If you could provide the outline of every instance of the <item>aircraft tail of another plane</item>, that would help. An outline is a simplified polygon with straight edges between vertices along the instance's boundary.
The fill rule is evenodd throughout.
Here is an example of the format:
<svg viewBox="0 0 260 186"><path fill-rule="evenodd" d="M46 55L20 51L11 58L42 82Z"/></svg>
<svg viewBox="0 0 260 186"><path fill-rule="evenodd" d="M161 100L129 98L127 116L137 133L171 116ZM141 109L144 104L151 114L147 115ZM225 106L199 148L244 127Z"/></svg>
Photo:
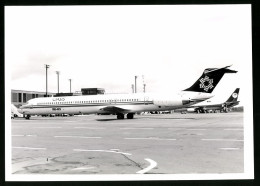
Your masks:
<svg viewBox="0 0 260 186"><path fill-rule="evenodd" d="M227 100L226 102L236 102L238 98L239 90L241 89L237 88L235 90Z"/></svg>
<svg viewBox="0 0 260 186"><path fill-rule="evenodd" d="M238 71L231 70L227 68L231 66L225 66L227 67L219 68L209 68L205 69L203 73L199 79L190 87L184 90L185 91L190 91L207 93L211 93L217 85L225 73L235 73Z"/></svg>

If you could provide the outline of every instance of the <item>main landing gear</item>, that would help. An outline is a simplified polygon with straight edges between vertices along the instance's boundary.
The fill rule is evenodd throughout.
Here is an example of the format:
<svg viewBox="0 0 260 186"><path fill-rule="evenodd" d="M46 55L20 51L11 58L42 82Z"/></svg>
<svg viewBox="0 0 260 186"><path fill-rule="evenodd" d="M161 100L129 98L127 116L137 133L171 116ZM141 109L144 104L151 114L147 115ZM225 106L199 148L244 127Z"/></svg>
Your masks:
<svg viewBox="0 0 260 186"><path fill-rule="evenodd" d="M127 115L127 119L133 119L134 115L133 113L128 113Z"/></svg>
<svg viewBox="0 0 260 186"><path fill-rule="evenodd" d="M26 115L25 118L25 119L29 120L31 116L30 115Z"/></svg>
<svg viewBox="0 0 260 186"><path fill-rule="evenodd" d="M117 119L124 119L124 114L120 113L117 114Z"/></svg>
<svg viewBox="0 0 260 186"><path fill-rule="evenodd" d="M122 113L118 113L117 115L117 119L124 119L124 114ZM134 113L128 113L127 115L127 119L133 119L134 115Z"/></svg>

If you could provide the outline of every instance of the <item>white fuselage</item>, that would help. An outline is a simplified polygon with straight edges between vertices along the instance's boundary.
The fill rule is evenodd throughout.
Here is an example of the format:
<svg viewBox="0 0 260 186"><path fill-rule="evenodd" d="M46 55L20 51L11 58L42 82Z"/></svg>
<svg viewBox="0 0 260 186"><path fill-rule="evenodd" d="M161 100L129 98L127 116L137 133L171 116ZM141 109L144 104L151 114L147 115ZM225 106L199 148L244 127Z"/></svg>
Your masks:
<svg viewBox="0 0 260 186"><path fill-rule="evenodd" d="M18 109L19 112L26 115L32 115L55 114L83 114L106 113L113 113L110 111L106 110L106 108L111 107L115 107L121 109L120 113L132 113L148 111L156 111L171 110L188 106L194 104L212 97L212 95L207 93L189 92L184 91L177 94L163 94L165 95L157 94L142 93L130 94L110 94L104 95L82 96L55 97L39 98L35 98L28 101L26 105L24 105Z"/></svg>

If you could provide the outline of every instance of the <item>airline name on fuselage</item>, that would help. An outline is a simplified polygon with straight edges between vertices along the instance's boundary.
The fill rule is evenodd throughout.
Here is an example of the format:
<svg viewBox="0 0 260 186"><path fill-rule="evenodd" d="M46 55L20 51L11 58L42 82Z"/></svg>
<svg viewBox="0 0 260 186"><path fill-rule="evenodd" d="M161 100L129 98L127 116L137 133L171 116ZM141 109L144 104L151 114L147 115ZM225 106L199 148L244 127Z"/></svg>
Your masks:
<svg viewBox="0 0 260 186"><path fill-rule="evenodd" d="M65 101L65 98L53 98L52 101Z"/></svg>

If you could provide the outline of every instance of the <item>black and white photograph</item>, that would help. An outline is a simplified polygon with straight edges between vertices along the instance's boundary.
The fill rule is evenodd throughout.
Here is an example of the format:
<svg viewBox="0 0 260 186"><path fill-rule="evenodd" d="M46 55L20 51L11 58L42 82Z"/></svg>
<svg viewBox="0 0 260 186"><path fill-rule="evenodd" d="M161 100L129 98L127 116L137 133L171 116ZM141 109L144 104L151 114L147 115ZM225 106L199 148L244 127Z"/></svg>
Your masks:
<svg viewBox="0 0 260 186"><path fill-rule="evenodd" d="M47 6L5 6L4 31L5 35L5 181L106 181L137 180L211 180L254 179L253 136L252 50L252 25L250 4L216 5L107 5Z"/></svg>

